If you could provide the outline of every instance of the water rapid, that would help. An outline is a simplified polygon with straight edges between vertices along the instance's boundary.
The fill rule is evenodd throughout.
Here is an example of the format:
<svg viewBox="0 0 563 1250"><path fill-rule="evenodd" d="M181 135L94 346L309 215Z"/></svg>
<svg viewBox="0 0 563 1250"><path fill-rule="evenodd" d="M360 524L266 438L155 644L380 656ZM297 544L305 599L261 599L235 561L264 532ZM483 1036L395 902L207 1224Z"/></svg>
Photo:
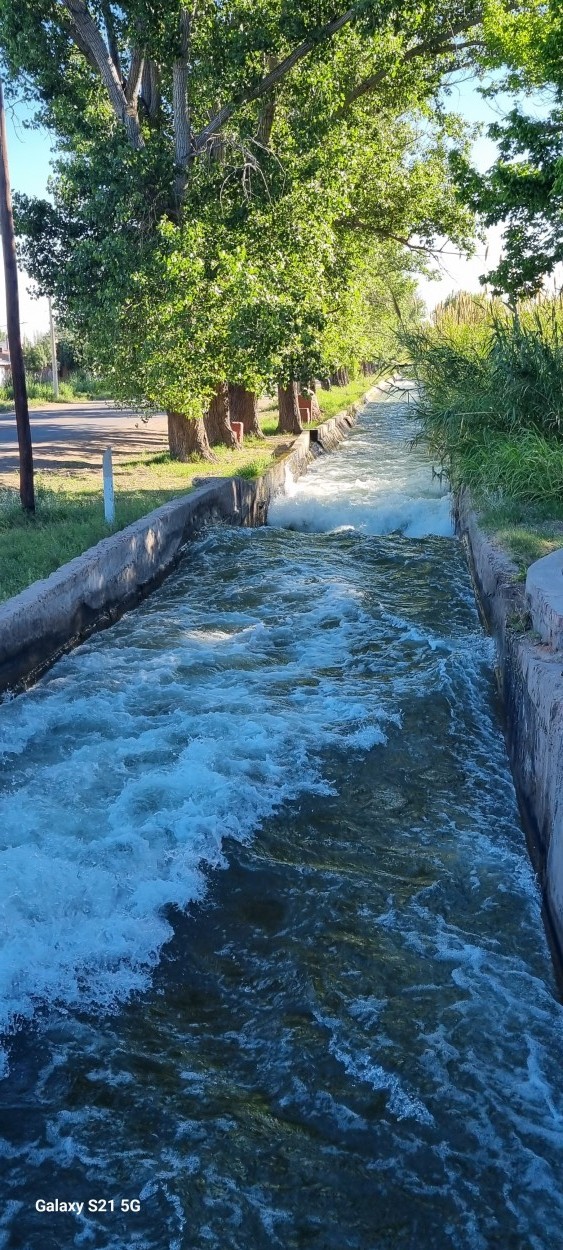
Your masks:
<svg viewBox="0 0 563 1250"><path fill-rule="evenodd" d="M190 547L178 572L139 609L59 662L33 690L0 706L0 1026L3 1042L0 1090L0 1250L271 1250L553 1250L563 1228L563 1021L504 748L490 643L480 626L462 551L452 534L448 493L421 450L408 451L409 413L394 402L373 402L342 449L318 462L271 509L268 527L250 532L216 528ZM82 1211L37 1211L36 1201L85 1202Z"/></svg>

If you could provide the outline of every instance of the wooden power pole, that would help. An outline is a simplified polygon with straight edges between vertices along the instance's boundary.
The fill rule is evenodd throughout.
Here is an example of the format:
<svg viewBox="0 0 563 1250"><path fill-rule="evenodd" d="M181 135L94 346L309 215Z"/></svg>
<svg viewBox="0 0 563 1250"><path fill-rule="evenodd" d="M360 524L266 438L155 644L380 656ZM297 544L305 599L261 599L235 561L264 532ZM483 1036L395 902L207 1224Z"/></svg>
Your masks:
<svg viewBox="0 0 563 1250"><path fill-rule="evenodd" d="M9 173L5 115L2 84L0 79L0 234L2 245L5 278L8 339L12 376L20 461L20 495L22 506L28 512L35 512L34 479L32 445L20 326L18 282L14 228Z"/></svg>

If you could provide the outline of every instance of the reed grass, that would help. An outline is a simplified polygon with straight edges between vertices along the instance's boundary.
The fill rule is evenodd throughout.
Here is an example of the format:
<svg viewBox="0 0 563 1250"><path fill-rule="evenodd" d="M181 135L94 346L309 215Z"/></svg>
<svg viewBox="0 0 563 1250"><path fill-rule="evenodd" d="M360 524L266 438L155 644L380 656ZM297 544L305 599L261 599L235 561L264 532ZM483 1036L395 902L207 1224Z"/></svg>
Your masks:
<svg viewBox="0 0 563 1250"><path fill-rule="evenodd" d="M420 425L415 441L425 441L450 475L454 486L468 484L488 526L504 544L522 570L535 558L563 542L560 523L563 516L563 301L561 297L524 302L512 311L497 299L463 293L436 308L432 324L423 326L403 336L421 390L412 410Z"/></svg>
<svg viewBox="0 0 563 1250"><path fill-rule="evenodd" d="M560 298L525 304L512 313L498 300L482 300L464 294L437 309L433 325L420 327L404 336L421 393L413 408L420 425L420 436L458 480L529 501L556 499L563 488L561 473L563 438L563 303Z"/></svg>

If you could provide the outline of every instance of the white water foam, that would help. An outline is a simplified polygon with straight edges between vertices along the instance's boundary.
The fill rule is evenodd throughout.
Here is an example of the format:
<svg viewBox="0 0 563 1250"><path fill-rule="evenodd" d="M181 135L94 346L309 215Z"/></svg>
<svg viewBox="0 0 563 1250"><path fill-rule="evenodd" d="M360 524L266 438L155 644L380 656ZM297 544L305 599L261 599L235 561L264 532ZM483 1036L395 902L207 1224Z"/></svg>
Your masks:
<svg viewBox="0 0 563 1250"><path fill-rule="evenodd" d="M204 894L207 868L223 865L224 838L246 839L285 802L306 793L330 794L332 782L322 772L323 751L364 752L384 741L386 724L400 720L398 703L415 651L420 658L419 688L448 690L453 668L472 679L481 662L481 643L472 633L455 643L377 605L377 619L387 630L385 666L393 680L378 681L381 664L372 649L376 624L373 605L365 607L365 572L347 557L341 569L337 550L330 562L288 533L216 531L194 549L188 567L139 610L62 661L33 691L0 707L0 864L4 891L0 908L0 1030L8 1031L46 1005L106 1009L146 986L164 944L173 935L165 908L184 908ZM315 466L310 481L311 505L320 516L322 492L337 505L337 478L343 480L340 505L349 519L361 462L374 496L380 459L384 497L395 455L394 485L428 510L449 505L420 455L413 469L404 470L401 425L369 444L361 430L339 454ZM300 523L299 491L293 495L293 523Z"/></svg>
<svg viewBox="0 0 563 1250"><path fill-rule="evenodd" d="M366 634L371 622L354 587L320 578L312 597L310 565L271 572L268 561L251 573L253 536L226 532L208 540L216 552L211 579L199 568L199 589L188 576L140 610L59 663L48 678L24 696L0 707L0 848L3 894L0 916L0 1029L8 1031L44 1004L106 1008L147 985L149 975L172 931L163 909L171 904L183 909L204 892L206 867L221 865L224 838L245 839L285 801L305 792L329 793L332 787L319 768L320 752L335 745L362 751L383 740L385 719L376 688L352 673L342 682L354 633ZM231 544L235 550L232 588L220 584L229 567ZM238 582L239 560L248 561L244 590Z"/></svg>
<svg viewBox="0 0 563 1250"><path fill-rule="evenodd" d="M417 448L407 454L406 445L416 429L403 412L395 406L393 424L380 420L373 423L377 446L375 456L373 439L367 439L363 430L356 431L329 460L321 457L298 482L286 474L286 495L275 499L269 509L268 524L312 532L337 532L348 529L375 536L399 532L410 538L422 538L433 535L447 537L452 535L451 496L441 474L436 474L425 453Z"/></svg>

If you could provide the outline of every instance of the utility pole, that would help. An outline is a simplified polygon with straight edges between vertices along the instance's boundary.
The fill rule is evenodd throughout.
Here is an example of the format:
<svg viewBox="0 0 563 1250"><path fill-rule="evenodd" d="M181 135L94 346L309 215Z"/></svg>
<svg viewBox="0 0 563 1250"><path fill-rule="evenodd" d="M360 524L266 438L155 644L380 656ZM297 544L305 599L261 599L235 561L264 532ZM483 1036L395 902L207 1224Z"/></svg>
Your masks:
<svg viewBox="0 0 563 1250"><path fill-rule="evenodd" d="M17 264L8 161L6 127L2 83L0 78L0 236L2 244L5 279L8 339L12 376L20 462L20 496L23 509L32 514L35 510L33 457L20 325Z"/></svg>
<svg viewBox="0 0 563 1250"><path fill-rule="evenodd" d="M54 397L57 400L59 396L59 386L57 360L56 347L55 328L53 316L51 298L49 297L48 301L50 328L51 351L52 361L52 385Z"/></svg>

